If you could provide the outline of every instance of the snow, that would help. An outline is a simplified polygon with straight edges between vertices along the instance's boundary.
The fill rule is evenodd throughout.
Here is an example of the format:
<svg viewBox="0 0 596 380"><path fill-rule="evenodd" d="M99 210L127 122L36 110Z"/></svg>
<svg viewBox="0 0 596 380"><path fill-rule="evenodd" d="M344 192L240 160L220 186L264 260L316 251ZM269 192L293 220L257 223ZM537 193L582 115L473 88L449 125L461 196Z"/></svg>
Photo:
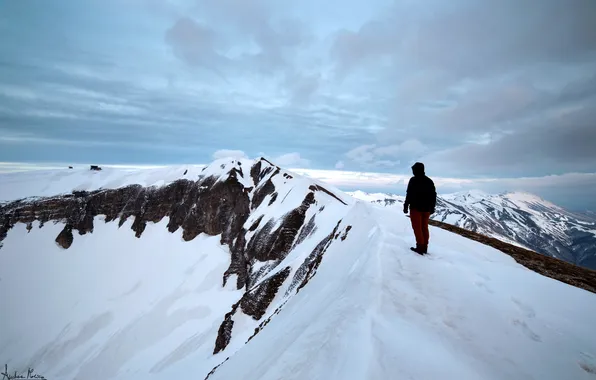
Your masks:
<svg viewBox="0 0 596 380"><path fill-rule="evenodd" d="M442 221L445 223L453 225L458 225L458 222L463 221L465 218L460 214L450 214Z"/></svg>
<svg viewBox="0 0 596 380"><path fill-rule="evenodd" d="M81 190L90 191L102 188L106 189L117 188L133 184L139 184L143 186L161 186L181 178L197 180L204 166L185 166L144 169L133 169L102 167L102 171L92 171L86 168L42 170L30 172L0 173L0 201L6 201L35 196L52 196L71 192L75 190ZM187 175L183 173L188 169Z"/></svg>
<svg viewBox="0 0 596 380"><path fill-rule="evenodd" d="M588 370L596 370L596 295L532 272L497 250L431 226L430 255L422 257L408 250L414 242L409 220L399 208L387 208L356 200L322 183L347 203L347 207L323 192L317 192L317 204L308 209L306 221L324 204L325 209L316 216L317 231L293 249L273 272L292 266L292 273L323 237L342 219L340 229L353 226L344 243L338 239L330 245L315 276L298 294L285 298L288 282L283 285L260 322L240 313L234 316L233 340L223 353L211 355L222 318L243 293L233 288L234 277L222 288L222 277L230 262L229 247L220 245L220 237L199 236L190 242L183 242L180 229L172 234L167 231L167 218L155 224L149 223L140 239L131 231L132 217L119 229L117 223L103 223L102 216L96 217L94 233L74 236L72 247L65 251L53 242L64 225L47 223L41 230L35 222L29 234L22 223L10 230L0 251L0 359L13 369L30 367L50 379L143 379L204 378L211 369L228 358L209 379L512 379L593 379ZM213 163L201 173L202 168L180 167L127 172L107 170L101 172L77 171L1 175L0 200L68 192L74 187L87 190L137 183L148 185L167 183L178 178L196 178L201 174L222 176L238 164L228 160ZM263 223L278 218L301 203L313 181L293 174L292 180L279 175L272 178L279 195L271 207L266 199L247 221L246 227L264 213ZM283 308L251 342L245 343L258 325L284 303ZM249 178L250 163L242 163L244 178Z"/></svg>
<svg viewBox="0 0 596 380"><path fill-rule="evenodd" d="M492 196L480 190L468 190L470 191L452 193L450 194L441 194L441 197L446 200L454 202L459 202L472 203L481 201Z"/></svg>
<svg viewBox="0 0 596 380"><path fill-rule="evenodd" d="M12 368L31 366L48 378L62 378L107 379L125 377L126 372L140 369L156 378L176 372L176 364L189 363L187 358L192 352L198 371L208 372L217 360L211 356L218 326L225 314L241 295L241 291L221 287L222 275L229 265L230 256L227 247L219 245L219 238L202 235L187 244L182 239L180 230L171 235L167 230L167 218L156 224L149 223L141 239L137 239L130 229L132 217L119 229L117 223L104 223L97 216L94 233L76 237L68 250L61 249L53 241L64 225L48 223L40 230L35 224L29 235L23 224L18 224L9 233L0 252L0 299L2 303L2 323L0 327L0 357Z"/></svg>
<svg viewBox="0 0 596 380"><path fill-rule="evenodd" d="M383 201L386 199L405 200L405 196L401 196L392 194L380 193L369 193L359 190L352 192L347 192L347 194L357 199L369 202L374 202Z"/></svg>
<svg viewBox="0 0 596 380"><path fill-rule="evenodd" d="M398 210L384 209L358 204L346 221L357 226L348 237L351 250L331 246L318 273L247 346L240 350L215 372L212 379L368 379L391 378L431 379L440 378L487 379L514 379L531 377L545 379L588 379L592 377L581 366L595 365L596 335L591 317L596 310L596 297L592 294L539 275L515 263L513 259L493 249L439 229L431 230L432 249L430 257L420 257L406 249L411 240L407 220Z"/></svg>

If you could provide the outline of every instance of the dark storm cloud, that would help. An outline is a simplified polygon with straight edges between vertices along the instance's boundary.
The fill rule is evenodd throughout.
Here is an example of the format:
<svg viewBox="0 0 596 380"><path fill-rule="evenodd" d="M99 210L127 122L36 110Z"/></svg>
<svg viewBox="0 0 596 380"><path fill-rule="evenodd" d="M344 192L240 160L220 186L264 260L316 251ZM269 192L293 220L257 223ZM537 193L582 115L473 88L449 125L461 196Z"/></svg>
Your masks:
<svg viewBox="0 0 596 380"><path fill-rule="evenodd" d="M443 171L449 175L485 175L489 173L507 173L512 176L522 176L530 172L536 175L560 174L568 172L593 172L596 168L596 108L582 108L562 113L549 119L544 125L538 125L519 132L506 135L496 141L485 144L470 144L429 155L425 159L428 163L436 168L439 172Z"/></svg>

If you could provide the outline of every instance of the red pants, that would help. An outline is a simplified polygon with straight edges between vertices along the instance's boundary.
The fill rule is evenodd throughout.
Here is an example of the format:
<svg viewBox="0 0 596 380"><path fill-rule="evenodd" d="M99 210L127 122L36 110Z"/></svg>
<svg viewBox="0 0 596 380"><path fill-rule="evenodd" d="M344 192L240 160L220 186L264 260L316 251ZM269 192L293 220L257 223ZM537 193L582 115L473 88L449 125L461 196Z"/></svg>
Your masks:
<svg viewBox="0 0 596 380"><path fill-rule="evenodd" d="M415 236L417 245L427 246L429 241L429 230L428 226L431 213L429 212L421 212L414 209L410 208L410 216L412 227L414 231Z"/></svg>

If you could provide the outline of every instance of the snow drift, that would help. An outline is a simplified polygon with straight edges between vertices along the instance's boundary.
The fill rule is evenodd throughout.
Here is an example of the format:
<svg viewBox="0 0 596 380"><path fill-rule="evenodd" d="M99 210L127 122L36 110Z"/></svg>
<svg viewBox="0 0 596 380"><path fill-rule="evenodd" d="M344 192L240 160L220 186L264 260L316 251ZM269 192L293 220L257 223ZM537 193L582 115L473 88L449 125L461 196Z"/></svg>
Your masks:
<svg viewBox="0 0 596 380"><path fill-rule="evenodd" d="M476 379L529 378L592 378L595 371L596 336L592 316L596 314L596 295L536 274L495 249L433 227L429 257L421 257L408 250L412 240L408 220L400 211L360 202L327 185L288 172L263 159L254 161L221 159L206 167L147 170L135 172L69 170L1 176L3 204L0 209L0 314L0 359L12 370L25 373L30 368L50 379L166 379L191 377L217 379L302 379L453 378Z"/></svg>

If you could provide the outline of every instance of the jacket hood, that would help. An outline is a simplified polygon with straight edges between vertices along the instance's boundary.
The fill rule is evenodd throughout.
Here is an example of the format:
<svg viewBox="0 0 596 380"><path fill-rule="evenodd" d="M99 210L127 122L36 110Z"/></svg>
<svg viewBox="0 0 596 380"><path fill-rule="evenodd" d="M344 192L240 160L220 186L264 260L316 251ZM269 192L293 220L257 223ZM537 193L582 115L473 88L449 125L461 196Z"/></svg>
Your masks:
<svg viewBox="0 0 596 380"><path fill-rule="evenodd" d="M412 167L413 174L416 176L423 176L425 175L425 171L424 164L419 162L416 162Z"/></svg>

